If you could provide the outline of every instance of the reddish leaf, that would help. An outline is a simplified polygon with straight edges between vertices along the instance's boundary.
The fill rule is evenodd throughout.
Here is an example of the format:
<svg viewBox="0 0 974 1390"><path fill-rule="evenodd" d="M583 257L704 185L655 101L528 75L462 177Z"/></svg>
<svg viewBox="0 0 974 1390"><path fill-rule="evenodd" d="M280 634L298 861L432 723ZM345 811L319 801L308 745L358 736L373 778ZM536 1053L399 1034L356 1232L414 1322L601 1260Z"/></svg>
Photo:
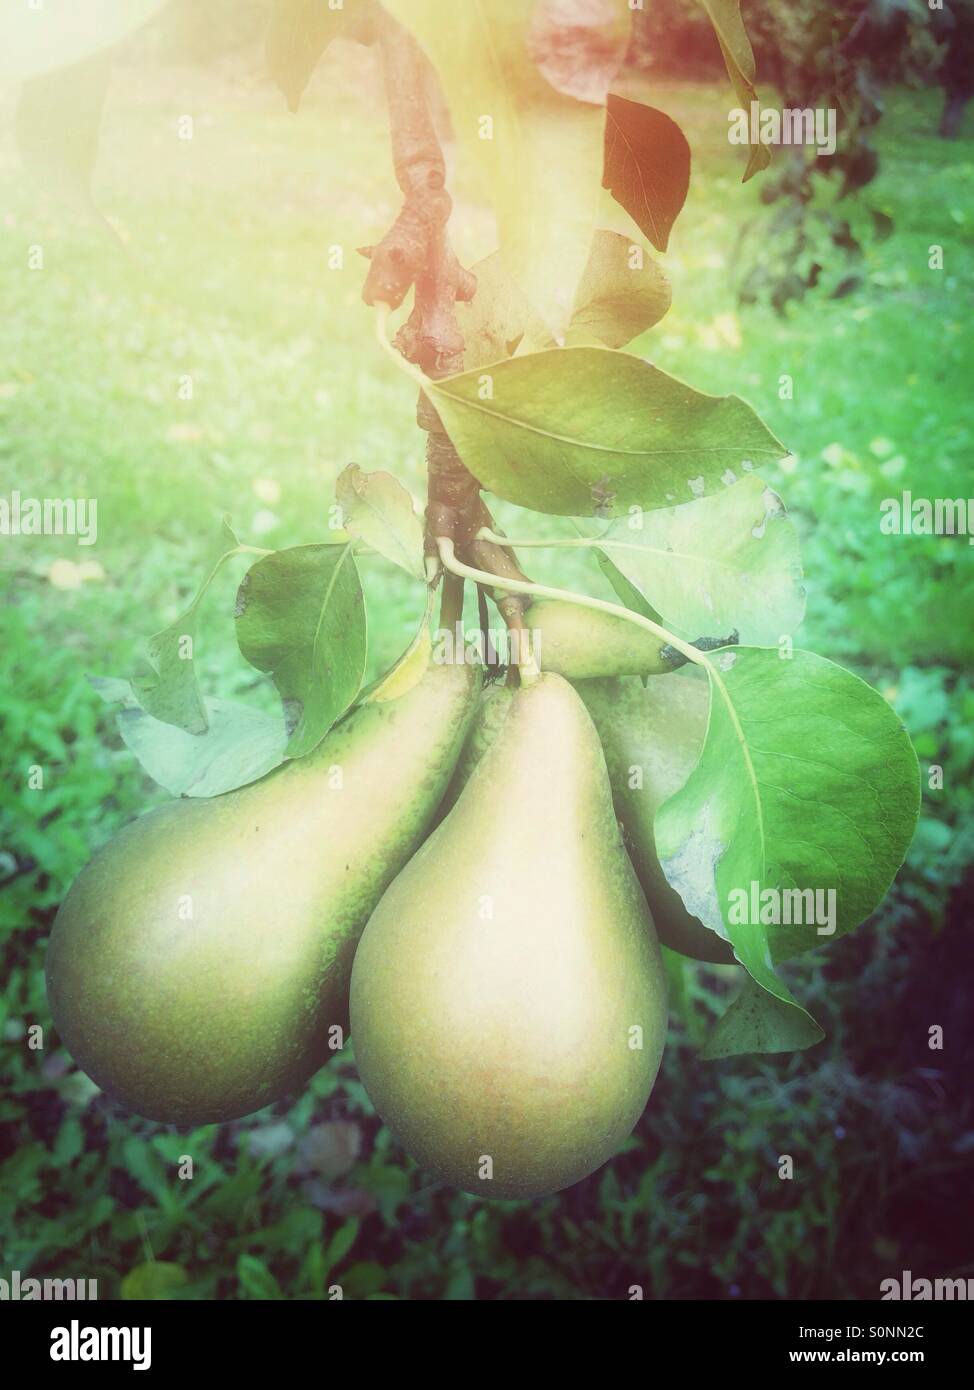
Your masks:
<svg viewBox="0 0 974 1390"><path fill-rule="evenodd" d="M597 105L605 104L610 86L618 74L630 40L631 22L628 10L613 0L540 0L533 16L528 39L529 54L550 85L563 94Z"/></svg>
<svg viewBox="0 0 974 1390"><path fill-rule="evenodd" d="M685 202L689 186L691 157L689 145L679 126L661 111L612 94L608 98L603 184L659 251L665 251L673 225Z"/></svg>

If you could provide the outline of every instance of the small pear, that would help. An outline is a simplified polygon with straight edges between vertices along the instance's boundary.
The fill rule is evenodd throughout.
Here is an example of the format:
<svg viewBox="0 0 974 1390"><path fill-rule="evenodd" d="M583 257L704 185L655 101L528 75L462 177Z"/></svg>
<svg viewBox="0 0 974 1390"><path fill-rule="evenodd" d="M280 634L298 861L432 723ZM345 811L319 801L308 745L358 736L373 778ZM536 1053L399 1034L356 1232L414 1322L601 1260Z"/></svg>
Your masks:
<svg viewBox="0 0 974 1390"><path fill-rule="evenodd" d="M541 599L530 603L524 614L524 625L532 635L532 652L541 669L575 680L615 676L667 674L683 664L681 657L668 649L660 639L615 615L565 602Z"/></svg>
<svg viewBox="0 0 974 1390"><path fill-rule="evenodd" d="M688 912L679 894L667 882L656 853L654 823L659 806L685 784L703 749L709 714L709 691L707 681L692 674L680 674L666 680L650 680L646 689L638 679L584 681L577 688L599 731L613 789L617 814L623 825L626 844L654 916L660 942L688 957L712 963L733 963L735 958L731 945Z"/></svg>
<svg viewBox="0 0 974 1390"><path fill-rule="evenodd" d="M353 967L350 1023L360 1075L378 1111L420 1165L455 1186L482 1196L509 1198L549 1194L580 1180L614 1155L641 1115L657 1075L666 1029L665 979L652 920L618 832L605 763L595 729L574 689L558 675L546 674L516 693L493 743L481 759L452 811L387 890L364 931Z"/></svg>
<svg viewBox="0 0 974 1390"><path fill-rule="evenodd" d="M95 856L68 893L54 924L47 957L48 994L55 1025L72 1056L100 1087L140 1115L188 1126L228 1120L261 1108L303 1084L345 1042L348 978L357 938L382 892L418 845L449 782L475 707L481 676L468 666L433 666L410 692L390 702L365 702L330 733L314 752L247 787L215 798L169 802L132 823Z"/></svg>

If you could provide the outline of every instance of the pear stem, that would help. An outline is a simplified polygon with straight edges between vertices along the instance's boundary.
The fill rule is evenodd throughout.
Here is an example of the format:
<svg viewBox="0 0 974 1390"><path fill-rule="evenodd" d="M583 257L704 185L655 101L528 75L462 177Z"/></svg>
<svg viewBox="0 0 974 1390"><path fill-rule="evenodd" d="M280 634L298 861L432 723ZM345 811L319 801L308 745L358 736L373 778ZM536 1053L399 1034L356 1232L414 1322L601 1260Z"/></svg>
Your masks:
<svg viewBox="0 0 974 1390"><path fill-rule="evenodd" d="M452 632L458 622L462 622L464 594L464 578L448 572L444 577L439 621L441 629Z"/></svg>
<svg viewBox="0 0 974 1390"><path fill-rule="evenodd" d="M449 538L439 537L437 543L442 565L447 571L470 579L475 582L509 590L512 592L569 603L603 612L630 622L661 639L683 655L688 662L708 668L712 665L699 650L651 620L622 606L571 591L525 582L475 569L458 561L455 556L453 543Z"/></svg>
<svg viewBox="0 0 974 1390"><path fill-rule="evenodd" d="M526 540L504 537L497 535L485 526L477 533L476 540L520 549L524 548L599 547L608 543L601 537L576 537Z"/></svg>

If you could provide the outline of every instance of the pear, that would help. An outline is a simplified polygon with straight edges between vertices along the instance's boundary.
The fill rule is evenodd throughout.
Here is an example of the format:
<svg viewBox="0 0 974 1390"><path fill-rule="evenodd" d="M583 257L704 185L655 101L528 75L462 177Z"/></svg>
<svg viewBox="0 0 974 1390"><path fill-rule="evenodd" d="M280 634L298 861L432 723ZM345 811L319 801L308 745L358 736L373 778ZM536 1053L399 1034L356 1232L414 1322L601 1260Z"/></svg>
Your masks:
<svg viewBox="0 0 974 1390"><path fill-rule="evenodd" d="M347 989L355 943L374 905L425 834L452 773L476 704L481 675L468 666L433 666L410 692L388 702L364 702L311 753L245 788L211 799L166 803L128 826L95 857L73 885L55 921L47 958L48 994L56 1029L78 1064L109 1094L146 1118L184 1125L223 1121L255 1111L299 1087L342 1045L347 1024Z"/></svg>
<svg viewBox="0 0 974 1390"><path fill-rule="evenodd" d="M576 686L599 731L613 789L617 814L623 825L626 844L649 903L661 943L686 956L711 963L732 963L735 959L731 945L688 912L679 894L668 883L656 855L654 823L658 807L685 784L702 751L709 717L709 691L707 681L692 674L680 674L665 680L651 679L645 689L639 679L582 681Z"/></svg>
<svg viewBox="0 0 974 1390"><path fill-rule="evenodd" d="M462 749L452 778L438 813L438 820L442 820L455 804L478 763L493 743L510 710L516 689L508 685L496 683L486 686L481 695L465 742Z"/></svg>
<svg viewBox="0 0 974 1390"><path fill-rule="evenodd" d="M617 616L566 602L542 599L533 601L526 609L523 621L532 636L532 651L541 669L575 680L616 676L667 674L682 664L682 657L668 649L660 639Z"/></svg>
<svg viewBox="0 0 974 1390"><path fill-rule="evenodd" d="M557 675L546 674L514 694L507 716L450 813L387 890L362 934L353 969L350 1001L352 1037L361 1078L380 1115L422 1167L459 1188L484 1196L508 1198L546 1195L581 1180L615 1154L643 1111L658 1071L667 1024L664 972L652 921L618 831L606 768L596 731L573 687Z"/></svg>

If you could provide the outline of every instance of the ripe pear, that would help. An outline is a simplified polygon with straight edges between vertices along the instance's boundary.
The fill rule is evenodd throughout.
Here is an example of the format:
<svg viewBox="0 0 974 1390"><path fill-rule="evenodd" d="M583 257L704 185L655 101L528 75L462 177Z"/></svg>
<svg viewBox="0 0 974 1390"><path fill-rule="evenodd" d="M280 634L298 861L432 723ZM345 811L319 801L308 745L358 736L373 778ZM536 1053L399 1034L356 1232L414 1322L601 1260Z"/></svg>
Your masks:
<svg viewBox="0 0 974 1390"><path fill-rule="evenodd" d="M78 1064L109 1094L146 1118L187 1126L224 1121L258 1110L300 1086L342 1045L347 1024L347 989L356 941L374 905L425 834L452 773L476 704L481 674L466 666L432 667L410 692L388 702L366 702L329 733L314 752L279 769L255 784L208 800L182 800L163 805L133 822L99 852L73 885L56 918L47 957L48 994L56 1029Z"/></svg>
<svg viewBox="0 0 974 1390"><path fill-rule="evenodd" d="M659 1068L667 1017L664 972L650 913L619 835L605 763L594 726L574 689L558 675L546 674L516 693L494 742L481 759L452 811L387 890L362 934L353 969L350 1003L352 1036L360 1075L380 1115L422 1167L459 1188L484 1196L508 1198L546 1195L581 1180L615 1154L643 1111Z"/></svg>
<svg viewBox="0 0 974 1390"><path fill-rule="evenodd" d="M708 682L690 674L680 674L666 680L650 680L646 689L638 679L583 681L577 687L599 732L613 789L617 816L623 824L626 844L649 903L661 943L686 956L711 963L732 963L735 959L731 945L688 912L679 894L668 883L656 855L654 823L658 807L684 785L700 756L706 734L709 711Z"/></svg>
<svg viewBox="0 0 974 1390"><path fill-rule="evenodd" d="M565 602L541 599L531 603L524 613L524 625L532 635L532 651L541 669L575 680L616 676L667 674L682 664L682 659L674 651L670 660L663 654L670 651L661 640L620 617Z"/></svg>

